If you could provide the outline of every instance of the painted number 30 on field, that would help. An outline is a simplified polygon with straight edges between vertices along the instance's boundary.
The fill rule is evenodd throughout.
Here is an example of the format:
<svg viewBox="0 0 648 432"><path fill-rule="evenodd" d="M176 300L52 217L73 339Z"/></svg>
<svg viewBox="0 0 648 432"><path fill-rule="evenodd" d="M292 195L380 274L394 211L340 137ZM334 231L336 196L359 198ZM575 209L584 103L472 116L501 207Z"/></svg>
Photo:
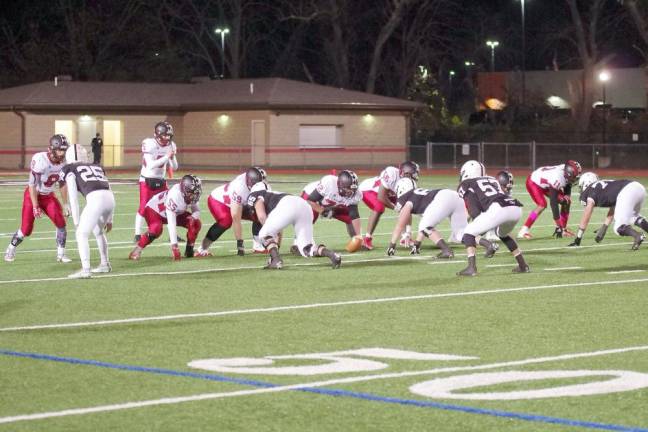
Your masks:
<svg viewBox="0 0 648 432"><path fill-rule="evenodd" d="M414 394L431 398L473 400L516 400L595 395L629 391L648 387L648 374L621 370L544 370L542 371L512 371L475 373L438 378L414 384L408 388ZM447 354L425 353L383 348L364 348L355 350L307 354L268 356L261 358L221 358L196 360L187 364L192 368L223 373L272 375L277 376L312 376L337 373L342 374L376 371L389 368L388 360L463 362L479 358ZM560 379L577 379L589 381L584 383L527 390L496 392L468 392L472 388L527 382ZM297 361L307 361L312 364L297 366L293 365L281 366L276 364L282 361L293 363Z"/></svg>

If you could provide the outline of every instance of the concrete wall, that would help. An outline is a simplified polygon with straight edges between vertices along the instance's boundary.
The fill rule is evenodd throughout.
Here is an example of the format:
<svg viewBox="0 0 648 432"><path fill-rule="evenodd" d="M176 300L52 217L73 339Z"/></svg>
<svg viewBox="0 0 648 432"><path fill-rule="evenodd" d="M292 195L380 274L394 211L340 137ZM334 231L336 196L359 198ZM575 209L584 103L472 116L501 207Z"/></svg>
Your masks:
<svg viewBox="0 0 648 432"><path fill-rule="evenodd" d="M18 169L21 163L21 154L20 150L21 142L21 119L17 114L10 112L0 112L0 169ZM29 162L28 160L25 162L26 166Z"/></svg>

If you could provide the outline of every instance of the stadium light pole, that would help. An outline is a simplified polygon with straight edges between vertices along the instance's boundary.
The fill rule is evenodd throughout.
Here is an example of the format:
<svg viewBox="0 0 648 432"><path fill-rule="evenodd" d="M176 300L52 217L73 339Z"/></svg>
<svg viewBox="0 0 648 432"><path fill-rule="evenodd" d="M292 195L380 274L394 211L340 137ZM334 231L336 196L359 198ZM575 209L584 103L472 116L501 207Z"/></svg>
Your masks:
<svg viewBox="0 0 648 432"><path fill-rule="evenodd" d="M224 48L225 44L225 35L229 33L229 28L216 28L215 31L216 34L220 34L221 38L221 57L222 61L221 74L220 76L222 80L224 78L225 58L225 52Z"/></svg>
<svg viewBox="0 0 648 432"><path fill-rule="evenodd" d="M607 139L606 135L607 123L607 116L608 110L606 98L606 84L610 79L611 77L609 72L604 70L600 72L598 78L601 83L602 87L602 94L603 104L602 106L604 115L602 139L604 145Z"/></svg>
<svg viewBox="0 0 648 432"><path fill-rule="evenodd" d="M525 28L525 0L520 0L521 6L522 28L522 99L522 105L526 104L525 103L526 83L525 76L526 70L525 59L526 55Z"/></svg>
<svg viewBox="0 0 648 432"><path fill-rule="evenodd" d="M495 48L500 45L498 41L494 41L488 40L485 44L491 48L491 72L494 72L495 68Z"/></svg>

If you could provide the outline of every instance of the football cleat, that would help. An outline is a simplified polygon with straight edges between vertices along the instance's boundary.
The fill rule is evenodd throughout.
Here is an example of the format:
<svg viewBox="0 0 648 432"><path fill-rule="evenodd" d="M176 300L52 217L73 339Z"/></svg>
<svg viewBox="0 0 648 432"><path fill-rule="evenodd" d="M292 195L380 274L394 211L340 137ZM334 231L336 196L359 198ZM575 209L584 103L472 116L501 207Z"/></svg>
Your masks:
<svg viewBox="0 0 648 432"><path fill-rule="evenodd" d="M139 260L141 256L142 248L138 246L134 246L136 247L129 253L128 259L131 260Z"/></svg>
<svg viewBox="0 0 648 432"><path fill-rule="evenodd" d="M194 252L194 257L203 258L212 256L211 252L209 250L205 250L201 248L200 248Z"/></svg>
<svg viewBox="0 0 648 432"><path fill-rule="evenodd" d="M4 260L7 262L12 262L15 260L15 256L16 252L14 247L10 246L5 250Z"/></svg>
<svg viewBox="0 0 648 432"><path fill-rule="evenodd" d="M640 236L634 238L634 241L631 250L635 251L638 250L642 243L645 239L646 238L645 234L641 234Z"/></svg>
<svg viewBox="0 0 648 432"><path fill-rule="evenodd" d="M459 276L476 276L477 274L476 268L469 266L456 274Z"/></svg>
<svg viewBox="0 0 648 432"><path fill-rule="evenodd" d="M69 279L87 279L92 277L92 274L90 270L89 270L82 269L78 271L69 275L68 276Z"/></svg>
<svg viewBox="0 0 648 432"><path fill-rule="evenodd" d="M283 267L283 261L279 258L275 259L269 258L268 263L264 268L265 269L282 269Z"/></svg>
<svg viewBox="0 0 648 432"><path fill-rule="evenodd" d="M331 259L332 267L333 269L337 269L340 268L342 260L342 258L340 254L336 253L334 253L332 257L329 259Z"/></svg>
<svg viewBox="0 0 648 432"><path fill-rule="evenodd" d="M290 252L292 255L301 256L301 254L297 245L292 245L290 249Z"/></svg>
<svg viewBox="0 0 648 432"><path fill-rule="evenodd" d="M530 271L530 269L528 265L523 266L525 267L518 266L514 268L513 268L512 272L515 273L529 273Z"/></svg>
<svg viewBox="0 0 648 432"><path fill-rule="evenodd" d="M73 261L64 254L66 253L62 253L57 255L57 262L64 263L69 263Z"/></svg>
<svg viewBox="0 0 648 432"><path fill-rule="evenodd" d="M372 237L365 236L363 239L362 248L366 250L373 250Z"/></svg>
<svg viewBox="0 0 648 432"><path fill-rule="evenodd" d="M108 264L102 264L95 268L91 269L91 273L110 273L112 270L110 263L106 263Z"/></svg>
<svg viewBox="0 0 648 432"><path fill-rule="evenodd" d="M499 244L495 242L491 242L490 246L486 249L484 256L486 258L492 258L495 254L499 248Z"/></svg>
<svg viewBox="0 0 648 432"><path fill-rule="evenodd" d="M517 238L520 239L530 239L533 237L532 236L528 227L526 225L522 227L518 233Z"/></svg>
<svg viewBox="0 0 648 432"><path fill-rule="evenodd" d="M449 251L444 251L439 253L436 257L439 259L449 259L454 258L454 252L451 250L447 250Z"/></svg>

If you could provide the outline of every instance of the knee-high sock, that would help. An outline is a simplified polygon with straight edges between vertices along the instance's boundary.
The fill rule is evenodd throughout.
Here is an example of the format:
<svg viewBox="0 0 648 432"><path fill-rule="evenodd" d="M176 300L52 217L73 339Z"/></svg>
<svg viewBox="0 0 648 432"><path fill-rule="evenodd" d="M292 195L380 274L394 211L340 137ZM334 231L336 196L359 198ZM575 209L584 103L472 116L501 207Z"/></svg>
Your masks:
<svg viewBox="0 0 648 432"><path fill-rule="evenodd" d="M142 227L144 219L145 218L138 213L136 213L135 224L135 235L141 235Z"/></svg>
<svg viewBox="0 0 648 432"><path fill-rule="evenodd" d="M97 226L93 230L99 251L101 262L102 265L106 265L109 263L108 250L108 244L106 236L103 230Z"/></svg>
<svg viewBox="0 0 648 432"><path fill-rule="evenodd" d="M88 237L89 237L88 233L81 229L77 228L76 232L76 236L77 246L81 262L82 267L85 271L90 269L90 251Z"/></svg>
<svg viewBox="0 0 648 432"><path fill-rule="evenodd" d="M531 227L535 222L538 216L538 215L535 211L531 211L524 225L525 226L528 228L532 228Z"/></svg>
<svg viewBox="0 0 648 432"><path fill-rule="evenodd" d="M57 246L64 249L66 246L67 232L65 227L61 228L56 228L56 240Z"/></svg>

